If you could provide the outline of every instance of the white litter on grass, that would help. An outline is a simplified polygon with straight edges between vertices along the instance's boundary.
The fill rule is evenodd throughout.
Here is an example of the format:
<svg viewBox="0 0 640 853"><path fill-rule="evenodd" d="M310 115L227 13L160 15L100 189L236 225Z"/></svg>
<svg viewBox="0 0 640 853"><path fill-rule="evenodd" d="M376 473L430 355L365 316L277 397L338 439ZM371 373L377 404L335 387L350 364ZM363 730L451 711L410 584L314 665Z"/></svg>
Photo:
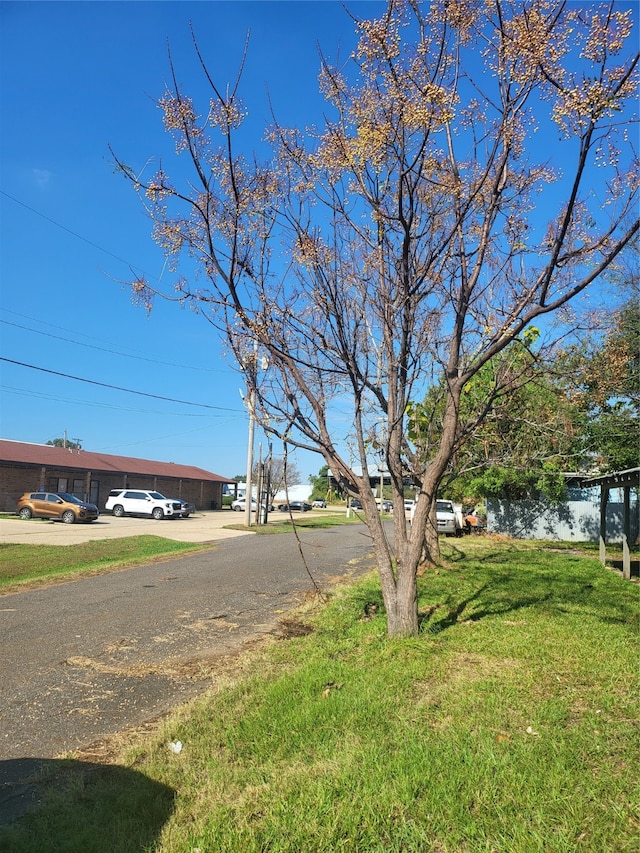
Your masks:
<svg viewBox="0 0 640 853"><path fill-rule="evenodd" d="M180 754L182 750L183 746L182 741L176 741L174 742L170 742L169 745L170 750L175 754Z"/></svg>

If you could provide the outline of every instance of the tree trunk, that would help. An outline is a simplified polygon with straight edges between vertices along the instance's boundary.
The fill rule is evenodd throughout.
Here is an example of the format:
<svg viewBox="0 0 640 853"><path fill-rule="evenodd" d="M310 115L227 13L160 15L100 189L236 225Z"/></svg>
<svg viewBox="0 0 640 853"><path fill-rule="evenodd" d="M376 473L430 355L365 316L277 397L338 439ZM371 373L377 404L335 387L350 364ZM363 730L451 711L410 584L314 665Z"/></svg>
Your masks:
<svg viewBox="0 0 640 853"><path fill-rule="evenodd" d="M420 549L416 550L410 538L399 527L404 518L394 520L395 544L391 545L384 530L378 509L373 498L361 496L372 540L387 618L387 632L389 636L402 637L415 636L418 631L417 592L417 571Z"/></svg>
<svg viewBox="0 0 640 853"><path fill-rule="evenodd" d="M433 500L429 513L424 533L424 543L422 561L434 566L440 559L440 551L437 524L435 499Z"/></svg>
<svg viewBox="0 0 640 853"><path fill-rule="evenodd" d="M395 596L392 610L387 609L387 631L389 636L398 637L408 637L417 635L418 631L417 582L417 565L415 570L404 565L398 567L397 578L395 588Z"/></svg>

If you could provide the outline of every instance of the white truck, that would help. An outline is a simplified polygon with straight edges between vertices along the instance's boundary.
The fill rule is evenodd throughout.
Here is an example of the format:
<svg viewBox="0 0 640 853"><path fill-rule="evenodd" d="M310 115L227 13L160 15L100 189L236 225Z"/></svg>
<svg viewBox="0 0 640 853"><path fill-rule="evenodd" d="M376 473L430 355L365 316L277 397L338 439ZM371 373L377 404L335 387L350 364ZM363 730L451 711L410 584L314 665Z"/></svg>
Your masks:
<svg viewBox="0 0 640 853"><path fill-rule="evenodd" d="M462 513L462 508L453 504L451 500L438 499L436 503L436 513L438 532L449 536L462 536L464 531L464 521Z"/></svg>
<svg viewBox="0 0 640 853"><path fill-rule="evenodd" d="M438 532L450 536L463 536L465 529L465 523L461 505L456 505L452 501L444 499L438 499L436 502L436 515ZM415 510L415 501L411 500L405 500L405 512L412 522Z"/></svg>

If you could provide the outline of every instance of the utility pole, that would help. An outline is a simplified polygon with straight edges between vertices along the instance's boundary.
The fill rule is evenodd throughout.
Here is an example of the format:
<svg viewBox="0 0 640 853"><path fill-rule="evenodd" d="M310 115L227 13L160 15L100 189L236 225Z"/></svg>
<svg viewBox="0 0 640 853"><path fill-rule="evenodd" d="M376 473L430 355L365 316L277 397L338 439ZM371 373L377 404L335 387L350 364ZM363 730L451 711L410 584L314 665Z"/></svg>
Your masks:
<svg viewBox="0 0 640 853"><path fill-rule="evenodd" d="M272 444L270 441L268 455L266 462L267 467L266 470L266 490L265 497L264 520L265 525L268 520L269 509L271 498L270 492L271 490L271 480L272 458Z"/></svg>
<svg viewBox="0 0 640 853"><path fill-rule="evenodd" d="M245 525L249 528L252 524L252 514L251 510L252 500L252 477L253 459L254 443L255 421L254 409L255 401L255 388L251 387L248 397L249 425L246 484L245 503Z"/></svg>
<svg viewBox="0 0 640 853"><path fill-rule="evenodd" d="M248 528L252 525L252 514L251 510L252 500L252 475L254 448L255 418L255 405L258 376L258 340L254 344L253 354L245 359L245 373L249 379L249 388L247 398L247 402L249 414L249 430L247 460L246 490L245 505L245 523ZM268 359L264 355L261 364L262 369L266 370L268 366ZM258 511L260 503L260 497L258 493Z"/></svg>
<svg viewBox="0 0 640 853"><path fill-rule="evenodd" d="M257 470L257 479L256 490L257 504L255 516L256 524L260 525L263 523L262 512L262 499L263 477L262 448L262 443L260 443L259 448Z"/></svg>

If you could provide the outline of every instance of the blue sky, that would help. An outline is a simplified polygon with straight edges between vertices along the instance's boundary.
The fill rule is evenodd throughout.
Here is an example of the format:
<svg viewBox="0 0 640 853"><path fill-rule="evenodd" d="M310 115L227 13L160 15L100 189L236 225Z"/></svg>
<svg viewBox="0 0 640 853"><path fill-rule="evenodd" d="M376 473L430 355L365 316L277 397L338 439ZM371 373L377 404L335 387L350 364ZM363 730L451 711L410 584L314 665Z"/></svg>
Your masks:
<svg viewBox="0 0 640 853"><path fill-rule="evenodd" d="M173 152L153 100L161 96L168 76L167 38L179 77L191 93L197 88L198 75L189 28L190 21L218 82L234 79L248 30L252 34L242 92L251 114L248 130L257 134L269 121L267 92L284 123L306 123L320 117L322 102L317 92L318 43L329 56L347 56L354 44L353 25L339 2L4 2L0 3L0 193L1 357L20 363L0 362L0 438L42 443L66 434L89 450L190 464L230 477L246 470L248 419L240 394L244 385L207 322L160 300L150 316L134 306L124 285L132 267L155 279L163 275L163 257L150 238L150 225L129 185L112 171L108 145L127 162L144 163L149 156ZM319 455L298 452L293 458L305 479L324 463ZM351 6L364 17L380 12L384 3L357 2ZM137 390L151 397L117 389Z"/></svg>
<svg viewBox="0 0 640 853"><path fill-rule="evenodd" d="M241 92L249 111L246 139L254 149L270 119L268 93L279 120L286 125L307 125L321 120L324 103L317 90L318 44L331 59L346 59L355 44L354 25L340 3L333 0L284 2L210 2L0 2L0 356L11 361L0 361L0 438L42 443L65 434L88 450L196 465L230 478L246 469L248 418L241 397L244 381L224 354L224 344L202 318L159 299L150 317L132 302L125 284L133 269L153 281L165 277L162 254L150 238L150 225L131 187L113 171L109 146L127 163L156 165L159 155L175 165L173 144L164 131L156 103L168 78L167 39L180 81L197 104L201 77L191 42L190 21L216 82L234 81L249 29L251 37ZM319 455L298 452L292 456L305 480L324 463ZM370 18L385 9L383 0L357 0L347 5L360 17Z"/></svg>

